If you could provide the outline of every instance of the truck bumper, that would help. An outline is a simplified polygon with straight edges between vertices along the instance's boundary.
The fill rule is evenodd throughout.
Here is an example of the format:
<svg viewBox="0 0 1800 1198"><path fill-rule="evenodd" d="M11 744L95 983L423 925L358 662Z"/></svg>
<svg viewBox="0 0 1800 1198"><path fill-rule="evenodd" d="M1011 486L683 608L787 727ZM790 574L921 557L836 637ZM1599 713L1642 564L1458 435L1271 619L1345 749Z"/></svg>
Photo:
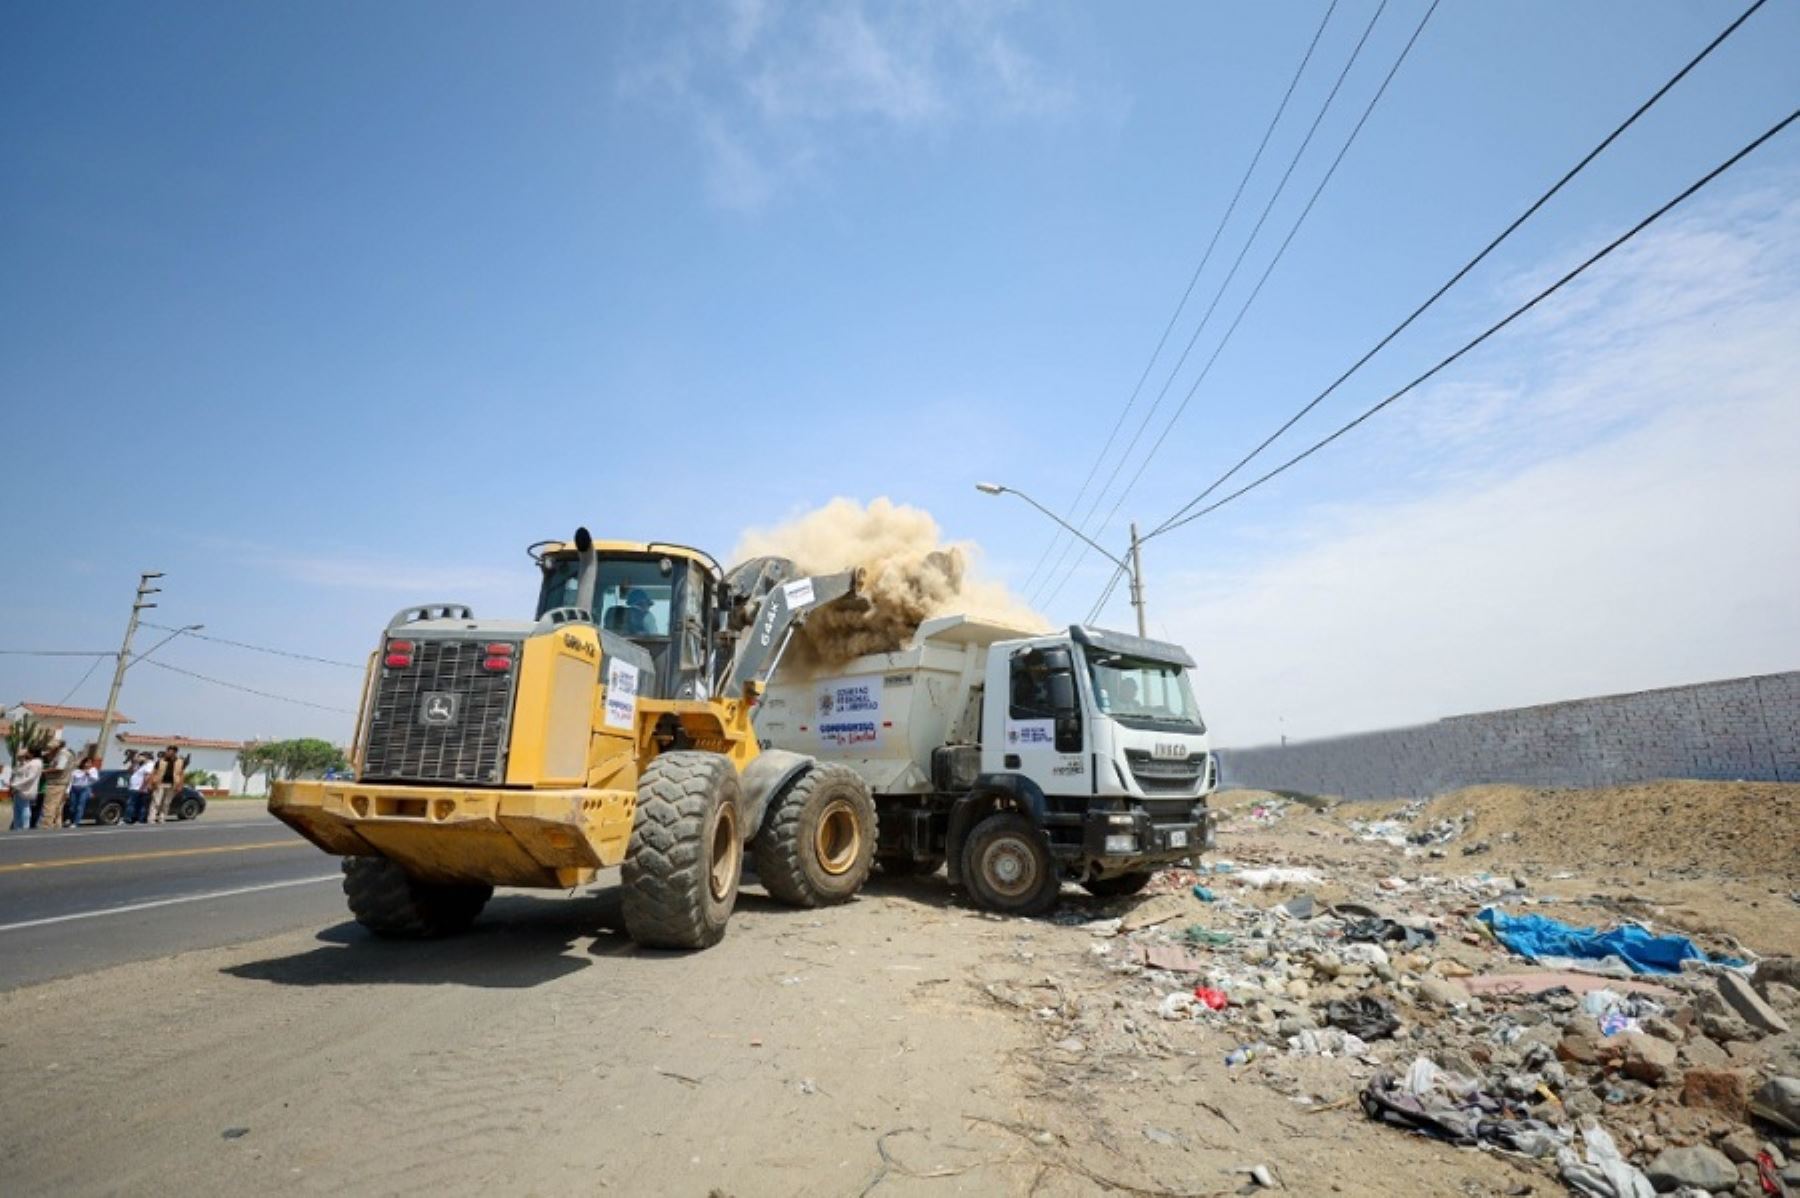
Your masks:
<svg viewBox="0 0 1800 1198"><path fill-rule="evenodd" d="M1214 847L1216 836L1216 816L1209 810L1202 810L1201 818L1186 823L1154 822L1145 811L1087 813L1082 822L1081 860L1077 864L1081 873L1103 877L1155 868L1196 857Z"/></svg>
<svg viewBox="0 0 1800 1198"><path fill-rule="evenodd" d="M632 791L594 789L526 790L463 789L428 786L305 781L275 783L268 804L270 812L329 854L341 856L384 856L397 862L410 873L425 880L565 889L590 882L598 869L621 863L628 847L636 796Z"/></svg>

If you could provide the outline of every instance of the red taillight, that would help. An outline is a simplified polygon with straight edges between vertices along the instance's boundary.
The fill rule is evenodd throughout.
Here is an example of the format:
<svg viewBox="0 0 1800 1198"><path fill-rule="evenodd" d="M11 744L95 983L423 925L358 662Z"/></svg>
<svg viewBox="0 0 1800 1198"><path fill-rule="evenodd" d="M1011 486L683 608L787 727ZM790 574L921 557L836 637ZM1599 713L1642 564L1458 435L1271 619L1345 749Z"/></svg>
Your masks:
<svg viewBox="0 0 1800 1198"><path fill-rule="evenodd" d="M489 671L500 672L508 670L512 663L510 657L502 656L489 656L483 660L483 668Z"/></svg>
<svg viewBox="0 0 1800 1198"><path fill-rule="evenodd" d="M409 667L412 663L412 659L409 654L398 652L389 652L384 659L384 664L391 668L400 668Z"/></svg>
<svg viewBox="0 0 1800 1198"><path fill-rule="evenodd" d="M485 651L488 655L509 657L514 654L515 646L510 643L492 643L485 646Z"/></svg>
<svg viewBox="0 0 1800 1198"><path fill-rule="evenodd" d="M411 654L414 650L414 643L406 641L391 641L387 644L389 653L404 654Z"/></svg>

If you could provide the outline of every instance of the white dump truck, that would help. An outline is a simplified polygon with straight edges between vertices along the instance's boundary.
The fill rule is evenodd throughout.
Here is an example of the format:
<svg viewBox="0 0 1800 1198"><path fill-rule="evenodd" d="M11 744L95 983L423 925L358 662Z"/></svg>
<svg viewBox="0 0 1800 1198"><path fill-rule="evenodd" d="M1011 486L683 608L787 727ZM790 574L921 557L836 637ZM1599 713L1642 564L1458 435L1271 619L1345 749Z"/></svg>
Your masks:
<svg viewBox="0 0 1800 1198"><path fill-rule="evenodd" d="M765 748L790 750L849 767L869 783L879 814L877 861L887 873L932 872L947 861L950 877L987 908L1014 913L1037 913L1053 908L1064 879L1106 897L1140 890L1156 867L1200 854L1214 839L1207 798L1217 785L1218 770L1188 678L1195 661L1178 645L1078 625L1052 634L1031 635L962 615L927 620L904 649L864 656L822 675L791 669L778 671L755 716L757 735Z"/></svg>

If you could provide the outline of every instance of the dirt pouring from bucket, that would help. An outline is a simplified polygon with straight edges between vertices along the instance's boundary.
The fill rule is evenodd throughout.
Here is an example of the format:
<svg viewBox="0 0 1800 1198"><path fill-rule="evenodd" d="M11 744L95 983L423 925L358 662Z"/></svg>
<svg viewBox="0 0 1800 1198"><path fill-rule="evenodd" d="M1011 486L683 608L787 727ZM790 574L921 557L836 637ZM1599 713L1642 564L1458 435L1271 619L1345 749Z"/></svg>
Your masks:
<svg viewBox="0 0 1800 1198"><path fill-rule="evenodd" d="M940 615L961 614L1031 633L1047 630L1049 623L999 583L973 576L972 563L980 556L972 543L946 541L935 519L924 510L877 497L866 505L839 497L782 525L747 530L739 540L733 561L764 555L791 558L803 574L828 573L858 567L868 572L861 596L816 611L802 628L790 653L790 666L825 670L866 654L896 651L904 646L924 620Z"/></svg>

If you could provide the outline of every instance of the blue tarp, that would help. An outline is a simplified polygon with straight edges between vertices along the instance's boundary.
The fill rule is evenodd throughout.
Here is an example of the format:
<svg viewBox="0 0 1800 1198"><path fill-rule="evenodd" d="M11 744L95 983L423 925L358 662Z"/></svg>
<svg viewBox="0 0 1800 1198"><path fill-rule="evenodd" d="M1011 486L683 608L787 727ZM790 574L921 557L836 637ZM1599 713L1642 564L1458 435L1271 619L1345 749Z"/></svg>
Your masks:
<svg viewBox="0 0 1800 1198"><path fill-rule="evenodd" d="M1656 936L1638 924L1625 924L1602 932L1595 928L1576 927L1538 914L1514 916L1491 906L1480 911L1478 918L1489 926L1498 940L1511 950L1534 961L1541 958L1602 959L1616 956L1635 972L1658 974L1680 973L1682 961L1693 960L1740 967L1744 962L1733 959L1711 959L1686 937L1675 935Z"/></svg>

